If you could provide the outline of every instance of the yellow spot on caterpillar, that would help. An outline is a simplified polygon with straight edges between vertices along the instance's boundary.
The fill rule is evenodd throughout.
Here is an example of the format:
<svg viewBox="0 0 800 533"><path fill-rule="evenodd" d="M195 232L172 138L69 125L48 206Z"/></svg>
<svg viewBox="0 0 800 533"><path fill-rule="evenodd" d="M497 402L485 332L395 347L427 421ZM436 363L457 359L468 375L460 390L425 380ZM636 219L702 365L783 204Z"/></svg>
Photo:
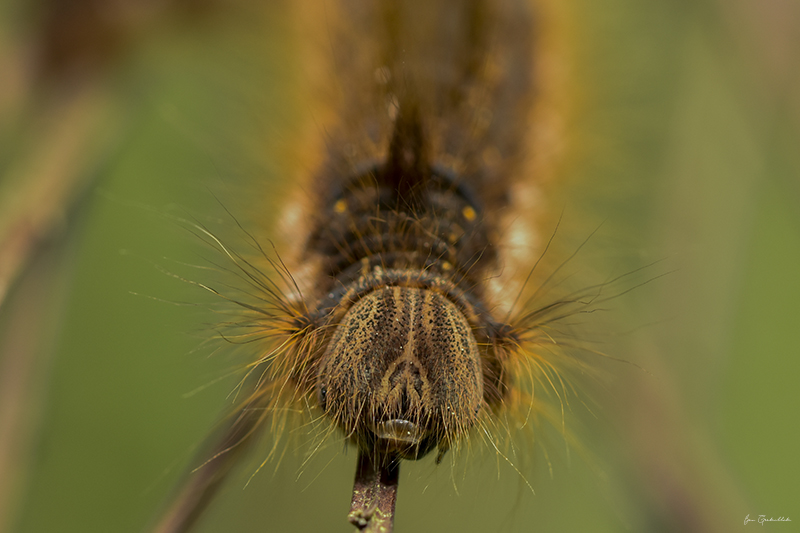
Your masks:
<svg viewBox="0 0 800 533"><path fill-rule="evenodd" d="M339 214L345 213L347 210L347 203L345 199L339 199L334 205L334 211Z"/></svg>
<svg viewBox="0 0 800 533"><path fill-rule="evenodd" d="M467 206L463 208L462 213L463 217L468 221L474 221L477 215L475 210L471 206Z"/></svg>

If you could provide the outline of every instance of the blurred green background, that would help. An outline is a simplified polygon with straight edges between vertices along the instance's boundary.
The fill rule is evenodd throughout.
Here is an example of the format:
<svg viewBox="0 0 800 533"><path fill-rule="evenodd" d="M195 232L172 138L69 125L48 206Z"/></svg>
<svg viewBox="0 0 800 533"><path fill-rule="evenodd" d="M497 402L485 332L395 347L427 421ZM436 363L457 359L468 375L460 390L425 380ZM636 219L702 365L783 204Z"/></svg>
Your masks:
<svg viewBox="0 0 800 533"><path fill-rule="evenodd" d="M426 460L402 467L397 518L397 531L734 531L762 526L743 523L745 515L789 516L795 522L764 525L765 530L796 531L800 516L798 440L800 343L800 7L796 2L575 0L571 5L582 111L572 126L583 146L569 170L568 200L608 221L604 234L620 233L634 265L664 258L672 273L626 298L637 333L625 337L626 357L645 368L646 373L621 364L597 425L611 427L586 444L599 458L594 462L553 452L552 469L538 464L524 472L537 494L531 494L515 470L489 453L465 455L455 469ZM90 157L73 171L92 178L38 249L0 309L0 433L0 532L139 532L151 521L223 409L236 378L215 380L237 362L234 354L214 354L202 344L211 319L203 292L163 272L193 272L183 264L203 264L204 253L176 217L220 227L232 224L219 203L237 214L259 204L268 218L277 208L269 192L286 185L268 153L292 125L295 38L286 26L286 5L205 1L108 7L112 30L96 39L108 54L98 58L83 51L77 66L53 53L39 72L30 67L47 20L65 21L62 3L11 1L0 7L0 188L7 202L14 193L12 172L21 160L36 158L49 127L46 118L76 94L91 94L89 110L102 118L83 134ZM355 463L354 452L330 446L303 465L303 450L263 469L244 487L260 460L255 456L228 482L197 531L350 531L346 518Z"/></svg>

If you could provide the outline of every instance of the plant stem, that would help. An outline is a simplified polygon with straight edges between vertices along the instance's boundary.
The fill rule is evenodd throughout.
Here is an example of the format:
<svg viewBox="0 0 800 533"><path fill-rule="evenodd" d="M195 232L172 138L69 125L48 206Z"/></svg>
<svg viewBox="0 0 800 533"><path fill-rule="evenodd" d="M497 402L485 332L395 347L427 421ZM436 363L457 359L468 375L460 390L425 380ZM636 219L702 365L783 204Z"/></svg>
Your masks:
<svg viewBox="0 0 800 533"><path fill-rule="evenodd" d="M389 533L393 532L394 513L397 491L399 472L399 459L378 454L370 454L360 450L359 453L350 512L348 516L350 523L356 526L358 531L369 533Z"/></svg>

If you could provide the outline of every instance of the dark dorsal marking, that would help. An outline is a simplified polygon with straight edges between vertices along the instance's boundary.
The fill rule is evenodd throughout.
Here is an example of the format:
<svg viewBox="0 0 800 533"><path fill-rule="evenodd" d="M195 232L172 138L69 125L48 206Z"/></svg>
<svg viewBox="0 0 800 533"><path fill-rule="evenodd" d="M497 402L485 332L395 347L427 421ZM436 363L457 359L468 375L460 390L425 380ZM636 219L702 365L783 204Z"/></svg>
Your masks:
<svg viewBox="0 0 800 533"><path fill-rule="evenodd" d="M394 192L397 200L413 204L419 201L421 197L420 193L426 189L431 172L427 142L418 106L411 104L401 104L395 122L387 160L379 178Z"/></svg>

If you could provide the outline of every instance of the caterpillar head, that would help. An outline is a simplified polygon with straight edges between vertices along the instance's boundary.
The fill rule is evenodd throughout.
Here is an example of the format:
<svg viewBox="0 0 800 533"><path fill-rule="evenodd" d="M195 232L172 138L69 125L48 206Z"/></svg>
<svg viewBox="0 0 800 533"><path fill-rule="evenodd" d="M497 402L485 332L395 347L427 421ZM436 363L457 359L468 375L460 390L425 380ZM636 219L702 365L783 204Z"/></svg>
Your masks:
<svg viewBox="0 0 800 533"><path fill-rule="evenodd" d="M434 290L399 286L386 286L365 295L349 309L338 326L321 361L318 372L317 393L320 404L327 415L360 447L416 460L438 447L440 456L474 425L482 404L483 392L481 361L475 337L464 315L453 302Z"/></svg>

